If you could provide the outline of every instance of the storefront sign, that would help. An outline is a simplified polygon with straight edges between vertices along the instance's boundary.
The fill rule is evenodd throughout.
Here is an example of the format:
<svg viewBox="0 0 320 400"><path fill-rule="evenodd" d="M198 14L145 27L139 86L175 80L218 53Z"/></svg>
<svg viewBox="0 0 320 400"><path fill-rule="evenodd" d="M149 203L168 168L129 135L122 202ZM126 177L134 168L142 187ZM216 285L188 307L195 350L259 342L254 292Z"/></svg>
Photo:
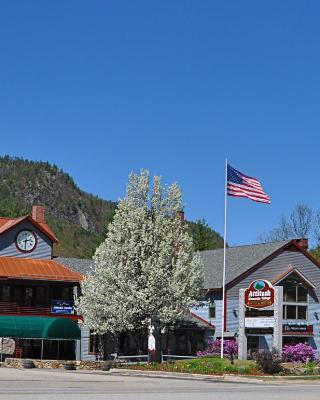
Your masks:
<svg viewBox="0 0 320 400"><path fill-rule="evenodd" d="M272 285L269 281L265 280L256 280L250 284L249 288L246 288L244 298L246 306L252 308L257 309L261 309L271 307L274 305L274 289Z"/></svg>
<svg viewBox="0 0 320 400"><path fill-rule="evenodd" d="M245 313L245 317L273 317L274 315L274 310L272 309L258 309L246 308Z"/></svg>
<svg viewBox="0 0 320 400"><path fill-rule="evenodd" d="M51 313L56 314L74 314L74 305L73 301L57 300L52 300L51 307Z"/></svg>
<svg viewBox="0 0 320 400"><path fill-rule="evenodd" d="M245 328L245 334L248 335L273 335L274 333L274 329L272 328Z"/></svg>
<svg viewBox="0 0 320 400"><path fill-rule="evenodd" d="M255 317L251 318L245 318L245 327L248 328L270 328L274 327L275 319L272 317Z"/></svg>
<svg viewBox="0 0 320 400"><path fill-rule="evenodd" d="M284 324L283 327L283 333L313 333L313 325L301 324L297 324Z"/></svg>

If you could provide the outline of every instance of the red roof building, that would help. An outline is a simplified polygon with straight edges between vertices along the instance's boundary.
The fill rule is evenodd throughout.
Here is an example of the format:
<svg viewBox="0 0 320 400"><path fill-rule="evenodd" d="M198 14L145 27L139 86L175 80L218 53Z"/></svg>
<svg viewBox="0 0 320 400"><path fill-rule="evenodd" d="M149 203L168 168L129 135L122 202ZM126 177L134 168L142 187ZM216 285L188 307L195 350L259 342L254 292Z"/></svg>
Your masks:
<svg viewBox="0 0 320 400"><path fill-rule="evenodd" d="M52 256L54 243L59 243L57 237L45 221L44 206L33 206L32 215L24 216L17 218L0 218L0 337L9 337L14 341L14 345L10 347L12 354L1 353L1 357L16 356L25 358L70 359L75 359L76 344L81 335L77 322L82 317L77 315L74 305L74 298L77 294L79 286L83 276L54 260Z"/></svg>

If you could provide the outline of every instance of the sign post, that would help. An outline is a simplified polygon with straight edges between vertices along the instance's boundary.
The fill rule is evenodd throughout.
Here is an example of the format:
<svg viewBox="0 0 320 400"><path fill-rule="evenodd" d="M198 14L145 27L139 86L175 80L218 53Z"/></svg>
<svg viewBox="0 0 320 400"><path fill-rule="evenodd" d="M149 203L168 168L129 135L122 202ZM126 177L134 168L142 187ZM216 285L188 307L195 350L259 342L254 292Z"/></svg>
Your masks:
<svg viewBox="0 0 320 400"><path fill-rule="evenodd" d="M269 281L261 279L253 281L247 289L240 289L239 294L239 359L247 359L247 334L264 335L273 334L273 346L281 353L282 347L282 315L283 287L274 287Z"/></svg>

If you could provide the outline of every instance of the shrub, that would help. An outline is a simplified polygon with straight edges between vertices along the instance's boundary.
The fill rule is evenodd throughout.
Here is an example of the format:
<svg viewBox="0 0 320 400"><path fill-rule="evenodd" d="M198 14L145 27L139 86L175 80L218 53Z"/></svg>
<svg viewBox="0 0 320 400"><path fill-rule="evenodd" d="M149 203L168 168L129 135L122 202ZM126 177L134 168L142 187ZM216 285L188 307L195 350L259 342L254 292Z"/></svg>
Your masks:
<svg viewBox="0 0 320 400"><path fill-rule="evenodd" d="M284 361L289 362L298 362L307 363L310 361L314 361L316 357L315 351L313 350L311 346L307 345L308 344L298 343L300 344L292 345L288 345L284 346L282 354L283 358Z"/></svg>
<svg viewBox="0 0 320 400"><path fill-rule="evenodd" d="M220 356L221 352L221 340L217 339L209 342L207 348L203 351L201 351L197 353L197 357L212 356ZM238 354L238 345L236 341L234 340L224 340L224 349L223 353L225 357L229 358L232 361Z"/></svg>
<svg viewBox="0 0 320 400"><path fill-rule="evenodd" d="M318 363L315 361L309 361L311 362L307 362L304 367L305 367L305 374L308 375L317 374L319 371Z"/></svg>
<svg viewBox="0 0 320 400"><path fill-rule="evenodd" d="M274 349L271 350L273 351L266 350L255 353L255 360L260 369L265 373L269 374L273 374L281 372L282 369L281 364L282 360L280 355L278 351Z"/></svg>

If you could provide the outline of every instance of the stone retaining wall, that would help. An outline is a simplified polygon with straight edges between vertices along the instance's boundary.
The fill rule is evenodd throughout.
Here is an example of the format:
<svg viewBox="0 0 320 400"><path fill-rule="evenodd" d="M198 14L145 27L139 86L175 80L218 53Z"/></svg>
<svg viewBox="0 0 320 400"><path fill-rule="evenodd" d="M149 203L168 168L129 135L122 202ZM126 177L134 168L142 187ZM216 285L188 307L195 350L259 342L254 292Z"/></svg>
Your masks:
<svg viewBox="0 0 320 400"><path fill-rule="evenodd" d="M65 364L71 363L75 364L77 370L101 370L102 365L109 362L97 361L77 361L55 360L44 360L34 359L32 360L36 368L42 368L55 369L64 368ZM1 363L3 367L19 368L23 368L23 360L16 358L6 358L5 362ZM112 368L116 364L114 361L110 361Z"/></svg>

